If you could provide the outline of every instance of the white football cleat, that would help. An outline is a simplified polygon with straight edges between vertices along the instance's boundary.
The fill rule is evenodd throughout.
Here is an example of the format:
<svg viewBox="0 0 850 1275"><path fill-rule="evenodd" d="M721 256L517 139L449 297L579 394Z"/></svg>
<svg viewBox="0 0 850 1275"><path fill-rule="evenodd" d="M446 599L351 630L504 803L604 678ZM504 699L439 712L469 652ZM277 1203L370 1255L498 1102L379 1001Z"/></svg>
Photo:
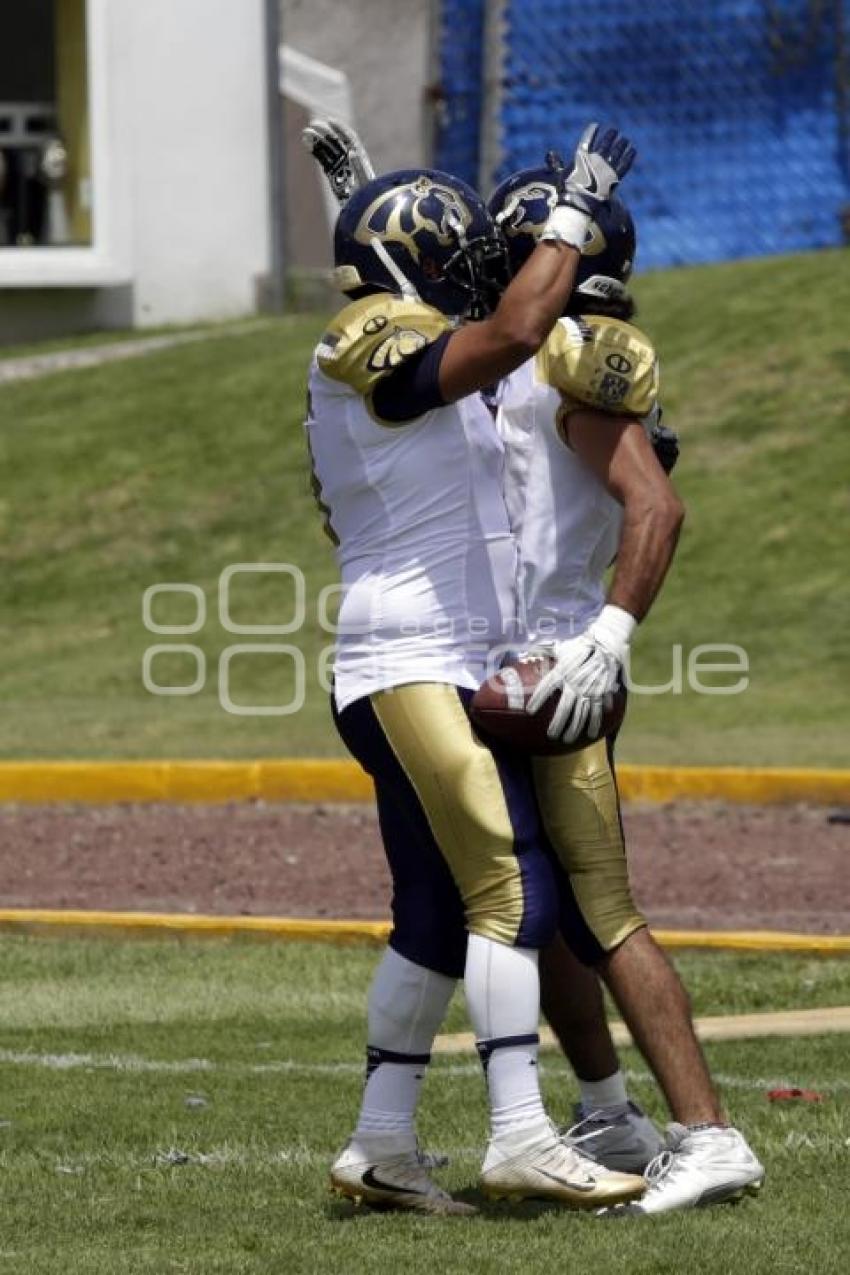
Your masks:
<svg viewBox="0 0 850 1275"><path fill-rule="evenodd" d="M645 1178L609 1170L565 1143L553 1125L536 1125L531 1131L523 1130L490 1141L481 1171L481 1188L490 1199L516 1200L534 1198L555 1200L572 1208L593 1209L635 1199L646 1190Z"/></svg>
<svg viewBox="0 0 850 1275"><path fill-rule="evenodd" d="M730 1127L712 1126L690 1129L677 1123L668 1126L667 1148L648 1167L645 1175L649 1185L642 1199L627 1206L603 1211L609 1215L652 1215L669 1211L735 1201L747 1194L756 1194L764 1181L765 1170L740 1132Z"/></svg>
<svg viewBox="0 0 850 1275"><path fill-rule="evenodd" d="M580 1103L574 1109L576 1124L561 1131L565 1141L608 1168L627 1173L642 1173L650 1162L665 1149L664 1140L652 1121L636 1103L629 1101L623 1110L609 1116L598 1110L586 1112Z"/></svg>
<svg viewBox="0 0 850 1275"><path fill-rule="evenodd" d="M354 1201L380 1208L392 1208L446 1216L467 1216L476 1214L477 1210L472 1206L454 1199L431 1178L429 1170L439 1158L421 1155L414 1138L407 1134L352 1137L333 1163L330 1174L331 1190Z"/></svg>

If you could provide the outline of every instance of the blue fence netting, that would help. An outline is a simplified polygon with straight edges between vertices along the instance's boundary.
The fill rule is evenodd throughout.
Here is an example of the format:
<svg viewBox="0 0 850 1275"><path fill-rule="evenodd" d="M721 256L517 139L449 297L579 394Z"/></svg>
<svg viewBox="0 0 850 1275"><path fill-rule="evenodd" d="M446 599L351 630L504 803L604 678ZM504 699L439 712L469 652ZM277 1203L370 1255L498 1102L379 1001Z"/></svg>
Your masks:
<svg viewBox="0 0 850 1275"><path fill-rule="evenodd" d="M636 141L641 155L624 191L641 228L641 267L712 261L830 246L846 242L850 225L850 0L671 0L597 0L592 7L575 0L500 0L499 68L483 66L485 8L483 0L443 0L441 36L443 116L437 135L437 164L487 189L518 167L539 163L549 146L569 150L588 119L613 120ZM489 106L484 85L496 81L499 90L491 105L498 114L498 159L493 172L480 173L480 125Z"/></svg>
<svg viewBox="0 0 850 1275"><path fill-rule="evenodd" d="M442 0L440 7L440 25L438 37L439 83L436 101L436 133L435 161L438 168L452 173L477 186L480 160L480 129L483 85L486 68L484 62L486 0Z"/></svg>

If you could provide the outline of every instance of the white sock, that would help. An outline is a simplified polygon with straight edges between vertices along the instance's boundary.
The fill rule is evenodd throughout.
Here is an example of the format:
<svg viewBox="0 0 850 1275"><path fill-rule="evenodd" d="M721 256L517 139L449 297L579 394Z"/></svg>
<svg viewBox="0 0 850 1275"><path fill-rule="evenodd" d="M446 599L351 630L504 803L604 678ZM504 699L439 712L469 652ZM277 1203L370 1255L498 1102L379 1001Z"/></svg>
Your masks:
<svg viewBox="0 0 850 1275"><path fill-rule="evenodd" d="M414 1142L414 1115L433 1040L445 1015L455 984L454 980L409 961L391 948L387 948L373 979L368 1002L367 1078L355 1135L409 1135Z"/></svg>
<svg viewBox="0 0 850 1275"><path fill-rule="evenodd" d="M528 1044L497 1047L487 1056L483 1051L486 1043L480 1042L479 1049L485 1069L490 1102L491 1137L495 1139L521 1129L531 1131L546 1123L546 1114L542 1104L537 1067L538 1041Z"/></svg>
<svg viewBox="0 0 850 1275"><path fill-rule="evenodd" d="M474 934L469 936L465 977L465 995L488 1085L491 1120L491 1136L495 1138L522 1128L530 1130L547 1122L540 1092L537 1066L539 1015L539 982L536 950L514 948Z"/></svg>
<svg viewBox="0 0 850 1275"><path fill-rule="evenodd" d="M601 1110L622 1110L628 1105L628 1098L625 1081L622 1071L618 1069L610 1076L598 1081L587 1081L579 1078L580 1097L583 1111L587 1114Z"/></svg>
<svg viewBox="0 0 850 1275"><path fill-rule="evenodd" d="M414 1062L404 1055L387 1055L382 1051L368 1047L367 1079L355 1136L394 1135L408 1134L412 1145L414 1139L414 1114L430 1055L424 1055Z"/></svg>

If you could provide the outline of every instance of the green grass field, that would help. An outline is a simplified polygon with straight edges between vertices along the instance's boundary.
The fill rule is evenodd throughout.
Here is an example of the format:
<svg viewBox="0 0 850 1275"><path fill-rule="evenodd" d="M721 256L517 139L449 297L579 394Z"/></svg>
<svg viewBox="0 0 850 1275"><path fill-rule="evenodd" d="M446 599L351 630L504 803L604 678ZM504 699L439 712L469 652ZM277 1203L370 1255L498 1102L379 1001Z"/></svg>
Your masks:
<svg viewBox="0 0 850 1275"><path fill-rule="evenodd" d="M320 590L335 579L335 564L312 505L301 427L306 366L322 317L290 317L237 337L224 336L131 362L0 388L0 459L6 479L2 503L2 641L0 757L112 757L318 755L340 752L316 672L330 639L316 618ZM850 467L850 362L844 337L850 298L850 253L837 251L669 272L637 279L642 322L660 348L666 416L682 433L684 452L676 477L688 506L688 519L675 570L637 645L634 673L642 683L667 683L678 646L685 662L699 643L735 643L749 654L751 685L744 695L712 697L693 692L634 697L621 751L625 760L846 765L846 684L839 649L849 621L845 588L847 477ZM296 643L304 655L308 696L303 711L289 717L226 714L218 698L218 657L229 643ZM216 591L223 568L244 562L294 563L306 578L306 622L299 633L283 637L225 634L219 622ZM198 635L158 637L144 631L141 608L144 589L166 581L197 584L207 597L207 623ZM207 656L206 688L190 697L152 697L141 684L143 653L152 644L196 643ZM292 698L292 661L278 653L235 657L230 686L233 703L269 707ZM292 616L291 591L282 577L243 576L233 588L232 615L242 623L280 622ZM192 655L165 653L154 662L155 681L186 685L196 674ZM195 610L190 598L160 597L154 617L165 624L190 623Z"/></svg>
<svg viewBox="0 0 850 1275"><path fill-rule="evenodd" d="M75 334L70 337L56 337L45 341L0 346L0 363L73 350L85 351L95 347L141 341L151 338L174 336L179 338L188 333L203 333L216 334L225 331L232 334L241 334L245 331L262 327L275 321L265 317L251 317L232 321L224 325L204 323L193 324L189 327L169 325L140 329L113 329Z"/></svg>
<svg viewBox="0 0 850 1275"><path fill-rule="evenodd" d="M850 1224L843 1206L850 1129L845 1038L771 1039L706 1047L731 1112L766 1161L769 1181L759 1200L670 1218L609 1223L540 1205L485 1205L474 1190L486 1127L483 1081L474 1057L437 1057L424 1090L421 1131L425 1143L452 1156L445 1184L483 1207L478 1219L418 1219L358 1211L326 1194L326 1170L356 1113L362 1077L364 998L376 951L302 945L30 940L0 939L0 1166L4 1188L0 1270L89 1275L165 1271L358 1275L379 1271L541 1272L590 1269L625 1275L686 1270L713 1275L844 1271L850 1258ZM847 1003L850 967L844 960L697 954L677 956L699 1014ZM559 1120L569 1118L574 1084L555 1053L546 1053L543 1070L549 1108ZM636 1053L625 1051L632 1093L662 1120L658 1095ZM768 1104L770 1084L803 1085L823 1092L823 1104ZM447 1029L466 1029L463 1001L455 998Z"/></svg>
<svg viewBox="0 0 850 1275"><path fill-rule="evenodd" d="M435 1220L359 1211L326 1195L327 1164L350 1130L361 1091L365 992L377 955L372 949L242 943L65 941L5 937L0 942L0 1167L3 1205L0 1269L33 1275L177 1272L237 1275L362 1275L391 1271L534 1275L568 1269L635 1275L688 1271L693 1275L828 1275L846 1270L850 1256L850 1223L844 1202L850 1127L845 1036L713 1044L706 1049L734 1119L745 1129L768 1167L768 1183L758 1200L659 1219L608 1222L542 1205L497 1206L479 1200L475 1184L487 1124L479 1064L471 1055L436 1058L424 1091L421 1130L424 1143L452 1156L444 1183L482 1207L479 1218ZM700 1014L848 1003L850 965L842 960L685 953L676 956ZM551 1114L568 1121L575 1086L556 1054L546 1053L542 1073ZM663 1120L659 1099L637 1054L623 1052L633 1095ZM765 1089L780 1083L816 1088L825 1096L821 1104L770 1104ZM467 1027L459 996L450 1010L449 1031Z"/></svg>

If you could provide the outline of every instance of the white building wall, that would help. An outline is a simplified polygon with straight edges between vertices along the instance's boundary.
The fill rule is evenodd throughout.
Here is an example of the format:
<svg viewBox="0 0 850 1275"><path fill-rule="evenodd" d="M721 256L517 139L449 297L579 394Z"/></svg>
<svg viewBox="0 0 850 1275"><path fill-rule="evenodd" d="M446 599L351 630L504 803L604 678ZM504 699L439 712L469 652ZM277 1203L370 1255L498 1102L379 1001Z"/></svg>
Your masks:
<svg viewBox="0 0 850 1275"><path fill-rule="evenodd" d="M129 224L134 318L140 326L242 315L255 309L257 280L269 270L269 191L263 0L112 0L116 33L112 68L125 122L124 142L131 165L123 184L130 207L118 215Z"/></svg>
<svg viewBox="0 0 850 1275"><path fill-rule="evenodd" d="M145 326L233 317L255 311L258 285L270 269L270 208L264 0L88 0L95 244L90 248L4 249L0 254L0 340L28 339L39 334L113 323ZM50 305L51 290L61 290L61 304ZM41 325L36 297L44 301Z"/></svg>

